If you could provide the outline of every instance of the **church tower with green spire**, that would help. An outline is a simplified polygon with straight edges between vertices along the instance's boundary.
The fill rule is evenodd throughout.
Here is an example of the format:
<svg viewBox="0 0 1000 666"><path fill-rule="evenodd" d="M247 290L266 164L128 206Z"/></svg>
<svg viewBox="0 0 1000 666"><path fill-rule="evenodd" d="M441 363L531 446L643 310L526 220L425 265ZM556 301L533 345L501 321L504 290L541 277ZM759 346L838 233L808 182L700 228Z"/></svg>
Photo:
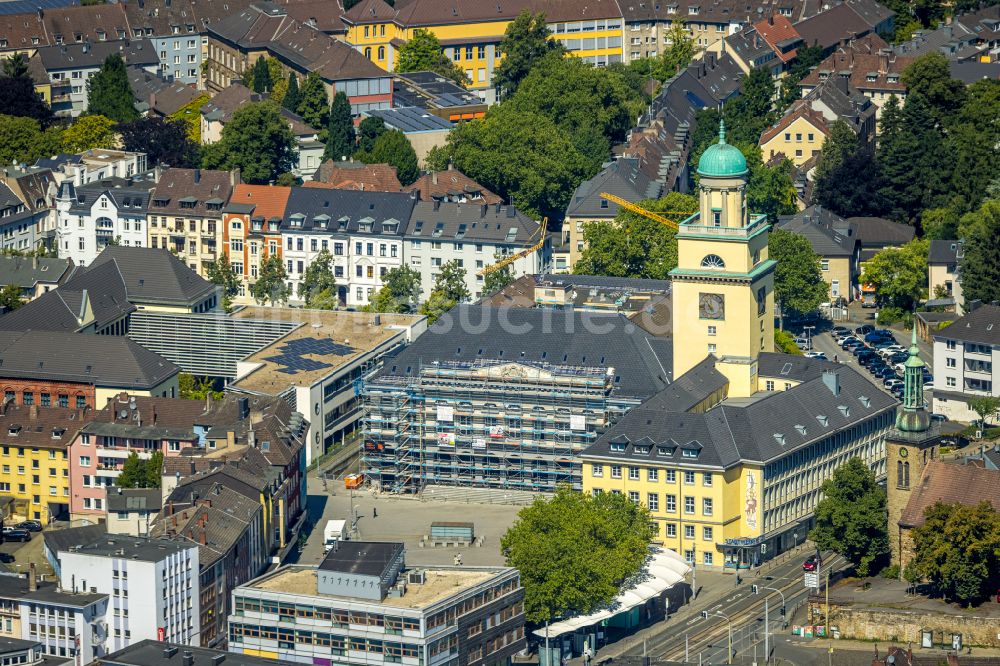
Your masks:
<svg viewBox="0 0 1000 666"><path fill-rule="evenodd" d="M907 359L904 363L904 385L903 404L898 410L894 429L886 435L886 480L889 536L893 563L899 565L901 552L905 545L899 521L910 498L911 487L916 487L928 462L937 458L940 442L940 433L937 426L933 425L925 406L923 380L924 362L920 357L915 330L912 335Z"/></svg>

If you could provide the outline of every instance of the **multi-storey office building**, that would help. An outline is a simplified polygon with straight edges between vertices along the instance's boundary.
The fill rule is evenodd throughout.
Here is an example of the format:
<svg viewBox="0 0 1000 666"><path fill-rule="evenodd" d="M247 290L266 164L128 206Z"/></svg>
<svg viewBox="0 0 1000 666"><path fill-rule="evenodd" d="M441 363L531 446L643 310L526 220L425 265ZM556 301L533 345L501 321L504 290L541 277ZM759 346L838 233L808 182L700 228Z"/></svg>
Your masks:
<svg viewBox="0 0 1000 666"><path fill-rule="evenodd" d="M339 543L318 567L284 566L235 590L234 610L229 619L229 646L231 652L278 659L286 663L338 663L357 666L388 663L435 666L448 663L505 665L524 644L523 590L516 570L508 568L466 567L405 568L403 544L347 541Z"/></svg>
<svg viewBox="0 0 1000 666"><path fill-rule="evenodd" d="M112 652L144 639L162 639L185 644L198 644L201 629L198 605L200 591L199 576L199 551L196 543L143 538L120 535L109 535L94 541L73 546L58 553L61 569L61 584L66 589L86 591L110 595L107 649Z"/></svg>
<svg viewBox="0 0 1000 666"><path fill-rule="evenodd" d="M632 407L667 386L671 342L648 334L619 315L542 309L500 309L461 305L440 318L429 330L364 384L366 419L363 457L370 481L385 490L413 492L430 483L477 487L551 491L561 482L583 487L577 455L595 441L600 433Z"/></svg>
<svg viewBox="0 0 1000 666"><path fill-rule="evenodd" d="M1000 310L995 301L990 305L975 302L967 303L968 313L950 325L933 333L934 347L934 386L933 393L934 411L955 420L972 421L980 418L969 406L970 401L979 396L1000 396Z"/></svg>
<svg viewBox="0 0 1000 666"><path fill-rule="evenodd" d="M108 245L119 245L127 247L147 247L147 212L150 191L155 185L151 174L131 178L110 178L79 186L68 179L61 184L56 202L56 234L59 256L68 259L81 266L89 266Z"/></svg>

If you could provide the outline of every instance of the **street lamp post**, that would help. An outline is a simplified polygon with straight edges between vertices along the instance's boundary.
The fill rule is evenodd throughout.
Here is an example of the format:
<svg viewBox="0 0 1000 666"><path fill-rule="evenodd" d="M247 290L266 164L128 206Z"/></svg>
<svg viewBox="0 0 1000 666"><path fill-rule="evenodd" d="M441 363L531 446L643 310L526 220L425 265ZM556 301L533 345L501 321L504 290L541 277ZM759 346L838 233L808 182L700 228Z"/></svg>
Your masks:
<svg viewBox="0 0 1000 666"><path fill-rule="evenodd" d="M807 349L811 351L812 349L812 344L811 339L812 331L817 327L813 326L803 326L803 331L806 332L807 338Z"/></svg>
<svg viewBox="0 0 1000 666"><path fill-rule="evenodd" d="M770 656L769 642L770 638L769 625L769 600L768 595L765 595L765 613L764 617L765 621L765 664L768 663ZM781 590L770 586L765 586L753 585L752 590L754 594L758 594L761 589L777 592L781 596L782 602L782 609L786 606L784 594Z"/></svg>
<svg viewBox="0 0 1000 666"><path fill-rule="evenodd" d="M728 627L728 641L727 664L732 664L733 651L732 622L729 616L717 611L702 611L701 615L703 619L707 619L711 615L721 617L727 621Z"/></svg>

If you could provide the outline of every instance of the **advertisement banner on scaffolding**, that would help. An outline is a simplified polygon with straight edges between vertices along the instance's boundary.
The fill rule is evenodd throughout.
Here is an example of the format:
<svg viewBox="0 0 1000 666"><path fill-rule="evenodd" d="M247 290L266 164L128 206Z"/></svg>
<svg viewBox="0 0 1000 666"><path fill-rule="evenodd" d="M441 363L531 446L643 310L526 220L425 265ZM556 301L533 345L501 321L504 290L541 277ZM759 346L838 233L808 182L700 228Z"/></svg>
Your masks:
<svg viewBox="0 0 1000 666"><path fill-rule="evenodd" d="M436 420L439 422L453 422L454 410L452 406L448 405L437 405L437 416Z"/></svg>
<svg viewBox="0 0 1000 666"><path fill-rule="evenodd" d="M438 439L438 445L442 447L455 447L455 437L454 433L438 433L437 437Z"/></svg>
<svg viewBox="0 0 1000 666"><path fill-rule="evenodd" d="M498 425L494 425L489 427L489 434L490 438L504 438L504 430L502 426Z"/></svg>
<svg viewBox="0 0 1000 666"><path fill-rule="evenodd" d="M483 438L473 438L472 443L472 449L486 449L486 440Z"/></svg>
<svg viewBox="0 0 1000 666"><path fill-rule="evenodd" d="M586 430L586 417L583 415L570 415L570 429L574 431L582 431Z"/></svg>

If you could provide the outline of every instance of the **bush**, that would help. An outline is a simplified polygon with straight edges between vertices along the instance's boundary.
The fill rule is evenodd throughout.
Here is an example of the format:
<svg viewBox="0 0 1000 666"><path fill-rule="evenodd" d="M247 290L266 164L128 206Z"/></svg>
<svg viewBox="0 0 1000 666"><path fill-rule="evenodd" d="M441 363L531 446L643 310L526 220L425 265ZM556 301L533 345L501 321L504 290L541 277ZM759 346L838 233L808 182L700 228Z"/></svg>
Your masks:
<svg viewBox="0 0 1000 666"><path fill-rule="evenodd" d="M900 575L900 567L897 563L884 568L881 573L881 576L887 579L894 580L898 580Z"/></svg>
<svg viewBox="0 0 1000 666"><path fill-rule="evenodd" d="M802 355L802 352L795 343L793 335L787 331L776 329L774 332L774 337L775 347L782 352L795 355Z"/></svg>
<svg viewBox="0 0 1000 666"><path fill-rule="evenodd" d="M913 324L912 317L912 313L898 307L888 306L880 309L879 308L877 322L879 326L889 326L895 323L902 322L905 328L911 328Z"/></svg>

